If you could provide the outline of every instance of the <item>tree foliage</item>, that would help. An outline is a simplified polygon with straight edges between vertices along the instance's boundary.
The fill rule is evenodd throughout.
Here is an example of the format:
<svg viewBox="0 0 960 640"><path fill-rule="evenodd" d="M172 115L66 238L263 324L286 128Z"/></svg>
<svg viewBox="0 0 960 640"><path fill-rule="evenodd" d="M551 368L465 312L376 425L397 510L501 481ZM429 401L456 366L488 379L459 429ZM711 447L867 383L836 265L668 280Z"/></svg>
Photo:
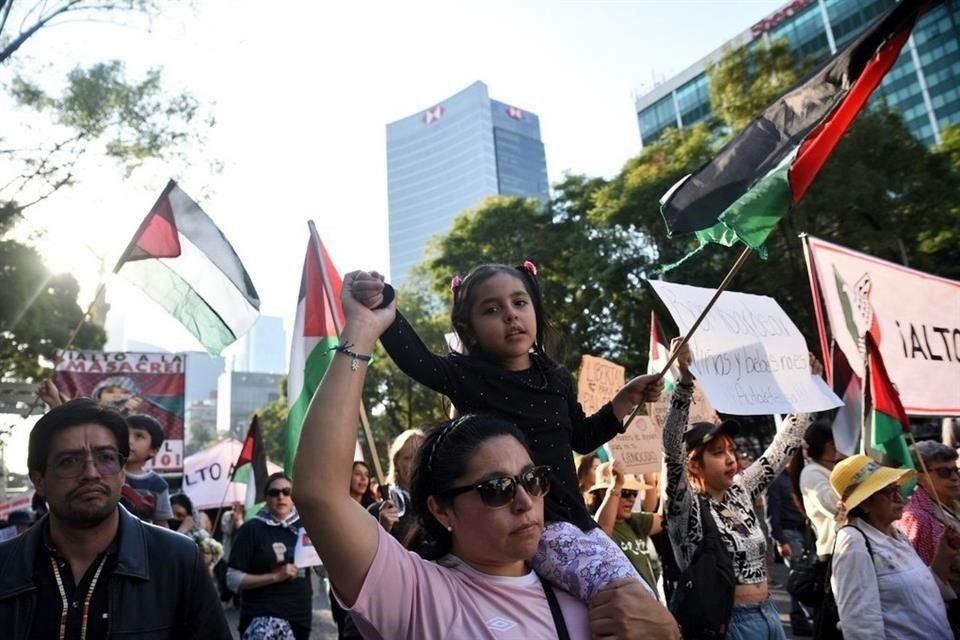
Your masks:
<svg viewBox="0 0 960 640"><path fill-rule="evenodd" d="M283 376L279 382L280 397L253 412L259 416L261 435L263 439L267 459L277 464L282 465L285 458L286 446L286 426L288 414L287 377Z"/></svg>

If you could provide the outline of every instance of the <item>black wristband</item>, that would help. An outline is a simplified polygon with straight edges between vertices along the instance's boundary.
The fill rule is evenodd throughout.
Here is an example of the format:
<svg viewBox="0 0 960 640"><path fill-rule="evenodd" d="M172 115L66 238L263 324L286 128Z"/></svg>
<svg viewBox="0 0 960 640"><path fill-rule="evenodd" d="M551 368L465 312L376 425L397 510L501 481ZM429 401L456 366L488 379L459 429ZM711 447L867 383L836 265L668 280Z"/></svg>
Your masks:
<svg viewBox="0 0 960 640"><path fill-rule="evenodd" d="M351 370L355 372L358 368L360 360L367 363L372 359L372 355L368 355L360 354L351 350L354 345L352 343L343 342L329 349L351 357Z"/></svg>

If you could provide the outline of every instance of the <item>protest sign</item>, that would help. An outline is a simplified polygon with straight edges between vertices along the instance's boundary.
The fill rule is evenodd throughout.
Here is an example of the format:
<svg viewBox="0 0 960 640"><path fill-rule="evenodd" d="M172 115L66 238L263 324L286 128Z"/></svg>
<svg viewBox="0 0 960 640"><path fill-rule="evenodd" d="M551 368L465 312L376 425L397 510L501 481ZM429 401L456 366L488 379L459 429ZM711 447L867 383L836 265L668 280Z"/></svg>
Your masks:
<svg viewBox="0 0 960 640"><path fill-rule="evenodd" d="M662 456L662 429L657 426L649 416L638 415L630 424L625 433L620 434L608 443L612 458L623 462L625 473L640 474L656 472L660 471Z"/></svg>
<svg viewBox="0 0 960 640"><path fill-rule="evenodd" d="M218 508L222 505L230 505L236 503L244 503L247 489L246 482L230 482L234 464L238 458L243 444L235 439L225 439L186 458L183 465L183 490L191 500L197 509ZM269 473L282 471L281 467L268 461L267 466Z"/></svg>
<svg viewBox="0 0 960 640"><path fill-rule="evenodd" d="M960 282L940 278L807 236L808 261L823 300L831 334L855 373L863 378L864 362L856 342L868 328L878 344L884 364L908 415L960 415ZM830 343L824 335L824 345Z"/></svg>
<svg viewBox="0 0 960 640"><path fill-rule="evenodd" d="M60 354L52 379L58 388L71 397L89 397L111 406L124 415L147 414L157 419L163 427L165 440L160 453L152 463L152 470L159 472L181 472L183 462L185 354L173 353L66 351Z"/></svg>
<svg viewBox="0 0 960 640"><path fill-rule="evenodd" d="M597 412L603 405L610 401L625 383L625 369L621 366L599 357L584 355L582 358L578 383L578 393L577 397L586 415L590 416Z"/></svg>
<svg viewBox="0 0 960 640"><path fill-rule="evenodd" d="M313 546L309 536L303 528L299 528L294 555L294 564L299 568L304 568L322 565L322 562Z"/></svg>
<svg viewBox="0 0 960 640"><path fill-rule="evenodd" d="M698 381L694 380L694 391L688 417L688 423L705 421L710 422L716 422L718 418L717 414ZM662 432L673 394L668 391L663 393L658 401L647 404L647 412L656 427Z"/></svg>
<svg viewBox="0 0 960 640"><path fill-rule="evenodd" d="M842 401L827 388L814 383L808 360L808 349L803 337L792 321L771 297L724 291L689 342L694 359L691 369L715 408L722 412L737 415L763 415L827 410L841 405ZM668 309L682 334L687 333L713 295L715 290L658 281L649 282Z"/></svg>

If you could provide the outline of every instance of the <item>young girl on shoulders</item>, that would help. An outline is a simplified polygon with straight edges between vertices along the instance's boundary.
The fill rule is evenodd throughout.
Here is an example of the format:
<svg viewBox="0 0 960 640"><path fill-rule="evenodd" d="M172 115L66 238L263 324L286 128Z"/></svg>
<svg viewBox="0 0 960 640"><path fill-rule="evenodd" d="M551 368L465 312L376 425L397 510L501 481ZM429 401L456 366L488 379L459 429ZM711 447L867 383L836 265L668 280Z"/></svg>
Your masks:
<svg viewBox="0 0 960 640"><path fill-rule="evenodd" d="M448 397L460 414L477 413L492 414L514 422L527 437L535 464L550 466L550 490L545 499L546 527L531 565L542 576L589 604L596 593L619 578L641 579L627 558L589 516L579 489L572 452L589 453L622 432L622 421L635 405L659 398L663 383L656 374L634 378L618 391L614 398L593 415L587 417L577 400L576 386L568 370L548 357L546 347L550 331L534 264L528 261L517 267L500 264L483 264L472 269L465 278L454 277L451 286L453 297L451 320L463 348L444 357L430 352L399 312L380 340L398 367L415 380ZM383 304L384 281L377 272L360 272L345 284L356 299L371 309Z"/></svg>

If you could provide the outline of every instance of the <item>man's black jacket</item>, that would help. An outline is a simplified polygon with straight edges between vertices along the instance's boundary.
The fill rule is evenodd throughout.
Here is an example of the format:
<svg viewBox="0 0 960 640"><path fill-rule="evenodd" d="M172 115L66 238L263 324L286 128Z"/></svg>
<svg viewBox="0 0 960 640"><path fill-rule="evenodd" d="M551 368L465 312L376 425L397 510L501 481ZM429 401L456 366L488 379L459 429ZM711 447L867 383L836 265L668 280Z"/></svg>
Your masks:
<svg viewBox="0 0 960 640"><path fill-rule="evenodd" d="M116 565L108 581L109 638L176 639L230 639L231 635L215 590L196 544L184 535L141 522L119 505L119 545ZM20 537L0 543L0 634L12 640L29 640L38 597L34 580L37 558L48 516L45 517ZM50 611L49 615L59 617L60 611Z"/></svg>

